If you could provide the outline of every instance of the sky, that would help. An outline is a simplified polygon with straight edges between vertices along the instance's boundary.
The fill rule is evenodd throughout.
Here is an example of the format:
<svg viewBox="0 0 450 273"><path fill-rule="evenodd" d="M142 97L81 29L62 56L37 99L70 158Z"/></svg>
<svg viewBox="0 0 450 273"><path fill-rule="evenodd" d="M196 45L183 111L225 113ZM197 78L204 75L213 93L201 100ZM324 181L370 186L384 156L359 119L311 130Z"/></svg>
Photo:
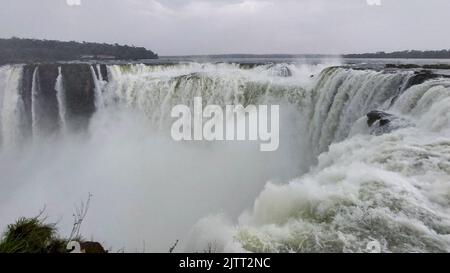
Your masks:
<svg viewBox="0 0 450 273"><path fill-rule="evenodd" d="M69 40L126 44L146 47L161 55L191 55L245 53L264 54L331 54L356 53L413 49L450 49L450 0L208 0L30 0L0 0L0 37L7 38L12 37Z"/></svg>

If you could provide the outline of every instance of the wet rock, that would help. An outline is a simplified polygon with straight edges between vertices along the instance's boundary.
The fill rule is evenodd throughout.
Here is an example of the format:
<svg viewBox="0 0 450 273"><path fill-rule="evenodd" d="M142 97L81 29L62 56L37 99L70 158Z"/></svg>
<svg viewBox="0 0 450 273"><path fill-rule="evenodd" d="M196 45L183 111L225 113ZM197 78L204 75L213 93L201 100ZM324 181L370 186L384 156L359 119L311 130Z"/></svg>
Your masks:
<svg viewBox="0 0 450 273"><path fill-rule="evenodd" d="M19 89L23 104L23 121L21 121L21 131L26 136L30 136L33 134L32 129L32 93L33 85L35 84L36 93L35 102L36 125L40 134L51 134L59 131L60 123L59 107L56 88L56 81L59 74L59 68L61 67L63 76L64 94L65 101L61 102L66 106L66 120L70 129L77 131L86 128L89 121L95 110L95 86L89 64L64 64L52 63L50 64L28 64L23 66L23 74ZM106 65L101 64L98 70L95 68L96 73L100 73L105 81L108 76ZM35 82L33 82L33 77L37 67L37 72Z"/></svg>
<svg viewBox="0 0 450 273"><path fill-rule="evenodd" d="M39 126L40 130L50 133L57 132L59 129L59 111L57 97L57 92L55 88L56 80L58 76L58 65L54 64L40 64L38 70L38 80L39 86L37 89L38 94L37 95L39 115Z"/></svg>
<svg viewBox="0 0 450 273"><path fill-rule="evenodd" d="M25 136L32 136L32 108L31 104L32 104L31 98L33 81L33 74L37 65L24 65L23 70L22 80L20 84L20 94L24 105L23 118L22 128L21 130Z"/></svg>
<svg viewBox="0 0 450 273"><path fill-rule="evenodd" d="M55 87L56 79L58 75L58 64L44 64L32 65L30 64L23 67L23 72L22 79L20 83L19 91L23 102L23 119L21 123L22 128L21 129L25 137L32 135L32 110L33 98L32 91L34 83L36 94L34 104L35 105L36 125L41 133L45 132L49 134L59 131L59 111ZM35 82L33 81L34 73L37 70Z"/></svg>
<svg viewBox="0 0 450 273"><path fill-rule="evenodd" d="M96 242L88 241L76 242L78 241L72 241L68 243L67 248L67 252L78 254L76 253L96 254L103 254L108 253L103 247L100 243Z"/></svg>
<svg viewBox="0 0 450 273"><path fill-rule="evenodd" d="M94 65L94 72L97 78L98 79L102 79L104 81L108 81L108 77L107 66L104 64L97 64L99 65Z"/></svg>
<svg viewBox="0 0 450 273"><path fill-rule="evenodd" d="M383 120L383 124L387 124L391 121L388 119L393 117L393 115L387 113L382 111L375 110L370 112L367 115L367 123L370 128L376 121L378 121Z"/></svg>
<svg viewBox="0 0 450 273"><path fill-rule="evenodd" d="M398 129L403 128L414 126L413 123L403 118L401 118L386 112L377 110L369 112L366 116L367 116L367 124L370 129L370 133L374 135L380 135L391 132Z"/></svg>
<svg viewBox="0 0 450 273"><path fill-rule="evenodd" d="M87 126L91 117L96 110L95 103L95 86L91 71L90 66L86 64L66 64L62 66L63 81L65 93L67 116L71 129L77 131L85 129Z"/></svg>
<svg viewBox="0 0 450 273"><path fill-rule="evenodd" d="M107 66L105 64L101 64L100 67L100 72L104 81L108 81L108 75Z"/></svg>
<svg viewBox="0 0 450 273"><path fill-rule="evenodd" d="M418 85L423 83L428 80L437 78L441 77L441 75L433 73L433 72L427 70L423 70L421 71L415 72L414 76L411 77L406 84L404 88L404 90L406 90L415 85Z"/></svg>

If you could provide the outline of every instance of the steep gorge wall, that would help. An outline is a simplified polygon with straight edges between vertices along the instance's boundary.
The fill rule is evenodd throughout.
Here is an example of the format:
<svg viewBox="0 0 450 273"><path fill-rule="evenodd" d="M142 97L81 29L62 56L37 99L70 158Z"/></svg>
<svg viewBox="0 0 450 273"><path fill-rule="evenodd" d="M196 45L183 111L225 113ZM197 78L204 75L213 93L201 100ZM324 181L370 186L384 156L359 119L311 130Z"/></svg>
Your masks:
<svg viewBox="0 0 450 273"><path fill-rule="evenodd" d="M22 72L21 79L18 84L18 94L20 97L23 105L20 110L21 119L20 130L24 136L30 136L38 133L33 130L45 135L55 133L61 130L62 123L61 119L64 118L68 126L71 131L79 131L85 129L91 117L96 110L95 103L95 81L89 64L27 64L22 67ZM106 65L98 65L98 70L95 68L95 77L106 80L108 78ZM62 89L63 95L58 98L58 89L57 82L58 76L61 76L62 84ZM64 116L61 115L62 107L64 107ZM58 99L63 100L59 103Z"/></svg>
<svg viewBox="0 0 450 273"><path fill-rule="evenodd" d="M67 119L69 122L71 129L77 130L81 129L88 124L90 118L95 111L95 92L94 90L95 86L93 76L89 65L84 64L74 65L68 64L62 66L61 69L63 77L63 82L65 97L65 102L67 113Z"/></svg>

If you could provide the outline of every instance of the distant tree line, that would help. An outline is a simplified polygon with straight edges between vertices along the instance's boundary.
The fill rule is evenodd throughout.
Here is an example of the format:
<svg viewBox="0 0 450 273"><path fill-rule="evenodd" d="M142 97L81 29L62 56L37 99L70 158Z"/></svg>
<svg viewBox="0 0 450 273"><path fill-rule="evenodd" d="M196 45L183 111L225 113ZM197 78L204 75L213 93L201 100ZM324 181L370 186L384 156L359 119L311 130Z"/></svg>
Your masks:
<svg viewBox="0 0 450 273"><path fill-rule="evenodd" d="M450 50L444 50L429 51L409 50L401 51L397 51L389 53L383 52L372 53L356 54L348 54L343 56L346 58L400 58L423 59L450 59Z"/></svg>
<svg viewBox="0 0 450 273"><path fill-rule="evenodd" d="M159 58L157 54L143 47L139 47L115 44L113 45L102 43L74 42L76 41L65 42L53 40L22 39L14 37L10 39L0 39L0 64L15 63L43 62L52 61L64 61L90 59L114 59L127 60L154 59Z"/></svg>

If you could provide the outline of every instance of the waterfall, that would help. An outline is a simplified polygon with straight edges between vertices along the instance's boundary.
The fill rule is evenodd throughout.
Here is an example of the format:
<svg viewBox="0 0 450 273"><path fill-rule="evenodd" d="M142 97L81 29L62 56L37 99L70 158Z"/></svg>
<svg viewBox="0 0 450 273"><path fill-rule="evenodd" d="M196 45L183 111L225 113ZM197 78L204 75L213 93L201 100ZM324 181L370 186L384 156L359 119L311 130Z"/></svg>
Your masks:
<svg viewBox="0 0 450 273"><path fill-rule="evenodd" d="M228 104L288 104L296 108L306 124L303 129L308 136L314 158L327 150L330 144L345 140L349 135L354 124L368 112L372 110L397 110L404 114L410 109L399 109L399 104L412 105L430 88L438 88L442 86L432 81L426 81L428 85L433 82L434 87L422 84L406 88L413 81L414 73L410 71L390 71L358 70L341 67L328 67L317 65L295 65L289 64L263 65L246 68L236 64L208 64L190 63L188 64L149 66L141 64L119 65L107 65L108 83L103 78L100 65L88 65L94 85L95 101L95 109L102 109L108 104L114 104L140 111L148 117L150 123L162 130L167 129L171 123L170 111L172 107L178 104L192 105L194 96L202 96L204 103L224 106ZM12 74L13 80L2 80L6 85L2 97L2 127L4 140L13 139L17 131L11 129L12 124L16 124L20 117L14 114L23 102L15 87L20 79L20 69L2 67L3 75ZM40 91L39 66L35 66L32 78L31 99L31 117L33 135L39 134ZM61 131L67 130L67 109L62 68L58 66L58 74L55 85ZM400 95L408 92L416 95L407 100Z"/></svg>
<svg viewBox="0 0 450 273"><path fill-rule="evenodd" d="M61 67L58 67L58 75L55 86L55 89L57 93L58 110L60 122L60 127L63 134L66 134L67 130L66 113L66 102L64 86L63 79L62 71Z"/></svg>
<svg viewBox="0 0 450 273"><path fill-rule="evenodd" d="M356 70L338 67L327 68L320 73L313 67L307 70L293 66L289 66L290 77L286 77L287 71L284 66L260 66L250 69L243 69L236 65L225 64L217 65L206 65L190 64L171 67L150 67L143 65L120 66L116 65L109 67L111 77L108 88L120 104L146 113L150 121L162 127L170 125L170 110L172 106L179 104L192 105L192 98L199 95L209 104L217 104L223 106L230 104L288 103L296 106L309 124L304 130L308 131L315 156L325 151L331 143L344 140L350 132L353 124L371 110L386 110L392 100L400 94L413 73L400 71L390 72L367 70ZM304 76L318 74L317 81ZM281 73L275 73L274 68L281 69Z"/></svg>
<svg viewBox="0 0 450 273"><path fill-rule="evenodd" d="M98 73L98 78L100 82L104 82L103 76L101 72L101 65L97 64L99 65L96 65L97 75Z"/></svg>
<svg viewBox="0 0 450 273"><path fill-rule="evenodd" d="M178 104L193 105L193 98L200 95L207 104L215 104L220 106L241 104L245 106L249 104L280 103L288 103L301 108L309 103L309 96L306 89L313 81L310 76L314 74L318 75L322 67L314 66L308 68L291 66L289 71L295 75L294 77L279 76L273 72L273 66L262 66L251 69L242 69L238 65L228 64L212 65L188 64L173 66L158 66L154 67L142 65L133 65L123 66L117 65L109 66L108 96L112 96L120 105L141 111L146 114L151 122L161 127L170 126L170 112L172 107Z"/></svg>
<svg viewBox="0 0 450 273"><path fill-rule="evenodd" d="M0 151L0 167L3 176L9 178L11 185L22 185L16 192L5 186L0 192L6 195L15 194L16 198L1 203L0 218L32 199L35 203L22 210L33 213L37 205L49 201L57 214L72 209L72 203L89 190L99 200L91 212L100 222L85 226L89 232L106 236L102 240L135 249L144 237L165 250L169 239L182 237L180 249L199 253L213 241L217 251L284 252L365 252L368 243L378 241L385 252L450 252L450 204L448 199L450 175L450 81L447 77L434 74L428 78L408 70L363 70L340 66L288 64L247 66L235 64L186 63L171 65L118 64L106 66L107 78L99 65L66 64L56 70L54 65L39 66L29 71L19 66L0 66L0 132L4 147L20 139L20 120L31 113L32 129L35 137L45 130L44 116L53 124L60 121L62 130L78 122L90 122L79 131L38 139L23 157L11 157ZM280 149L274 153L261 153L250 144L173 142L168 131L173 121L169 113L174 105L183 104L192 107L195 96L201 96L204 103L224 106L230 104L280 104ZM370 130L366 114L373 110L382 110L408 125L377 134ZM118 232L112 236L103 228L116 224ZM36 191L35 185L44 185L46 191ZM186 212L182 218L179 214L180 206ZM130 208L134 211L132 222L129 214ZM100 111L93 116L95 95L95 108ZM107 214L114 210L114 220ZM42 114L45 105L51 110ZM167 222L174 230L167 230Z"/></svg>
<svg viewBox="0 0 450 273"><path fill-rule="evenodd" d="M90 66L91 73L94 83L95 99L95 103L96 109L102 109L104 106L103 88L105 84L105 82L103 81L101 72L98 66L96 68L98 72L98 78L93 66Z"/></svg>
<svg viewBox="0 0 450 273"><path fill-rule="evenodd" d="M0 92L3 91L1 95L2 99L0 100L1 104L1 111L0 115L1 119L1 128L2 144L3 148L8 149L14 148L15 146L20 145L21 136L21 125L23 110L23 102L19 91L20 85L20 81L22 78L22 66L12 66L10 67L2 67L0 73L3 74L1 78L4 82L4 86L0 87Z"/></svg>
<svg viewBox="0 0 450 273"><path fill-rule="evenodd" d="M313 102L312 104L314 108L310 124L310 136L313 143L316 155L327 150L327 148L331 143L344 140L348 135L353 124L360 118L370 111L375 109L384 110L384 104L398 95L404 85L413 74L410 72L401 72L397 71L392 73L367 70L363 71L341 68L333 68L325 70L322 74L317 86L312 90Z"/></svg>
<svg viewBox="0 0 450 273"><path fill-rule="evenodd" d="M39 67L37 65L34 71L32 79L31 100L31 109L32 125L32 129L33 137L37 137L39 133L38 122L39 117L38 116L38 111L39 105L38 101L39 83L39 74L38 76L39 71Z"/></svg>
<svg viewBox="0 0 450 273"><path fill-rule="evenodd" d="M233 64L202 64L193 63L165 66L127 65L110 65L106 67L110 78L107 83L103 78L100 65L90 65L90 72L94 83L95 107L102 110L109 102L141 111L147 115L150 122L163 129L171 125L170 109L175 105L180 104L192 105L193 96L202 96L205 103L222 105L235 104L287 103L296 106L308 123L307 130L315 156L325 151L331 143L344 140L348 135L353 124L369 111L376 109L387 110L395 103L401 93L406 92L405 87L413 76L413 72L360 70L338 67L324 68L323 66L265 65L246 68ZM31 111L32 129L35 135L38 134L40 98L39 65L33 71L31 94ZM67 119L66 98L62 68L58 66L58 74L55 86L61 130L67 129ZM3 123L11 121L9 117L17 105L18 92L13 96L9 95L14 88L5 88L2 97L11 99L10 104L3 100ZM15 69L2 67L4 76ZM20 72L14 72L14 79L19 82ZM417 85L407 89L417 90Z"/></svg>
<svg viewBox="0 0 450 273"><path fill-rule="evenodd" d="M203 218L194 228L187 250L202 249L209 241L216 241L220 251L230 252L239 251L264 252L366 252L368 243L376 241L384 252L450 252L450 240L447 235L450 225L448 194L450 176L450 80L445 77L438 77L413 86L404 90L405 83L413 76L413 72L399 71L389 72L340 68L330 68L323 71L316 85L312 90L313 109L309 127L311 143L317 156L317 161L308 173L293 179L286 184L268 183L256 199L252 208L243 213L237 222L230 224L229 220L220 216ZM362 131L349 135L357 126L368 127L365 113L374 109L380 109L409 120L414 124L380 136L374 136ZM213 234L203 235L212 230L221 230Z"/></svg>
<svg viewBox="0 0 450 273"><path fill-rule="evenodd" d="M434 79L410 88L403 93L389 109L391 111L400 115L410 116L418 126L434 132L443 132L450 135L450 113L449 109L450 101L450 81L447 79Z"/></svg>

